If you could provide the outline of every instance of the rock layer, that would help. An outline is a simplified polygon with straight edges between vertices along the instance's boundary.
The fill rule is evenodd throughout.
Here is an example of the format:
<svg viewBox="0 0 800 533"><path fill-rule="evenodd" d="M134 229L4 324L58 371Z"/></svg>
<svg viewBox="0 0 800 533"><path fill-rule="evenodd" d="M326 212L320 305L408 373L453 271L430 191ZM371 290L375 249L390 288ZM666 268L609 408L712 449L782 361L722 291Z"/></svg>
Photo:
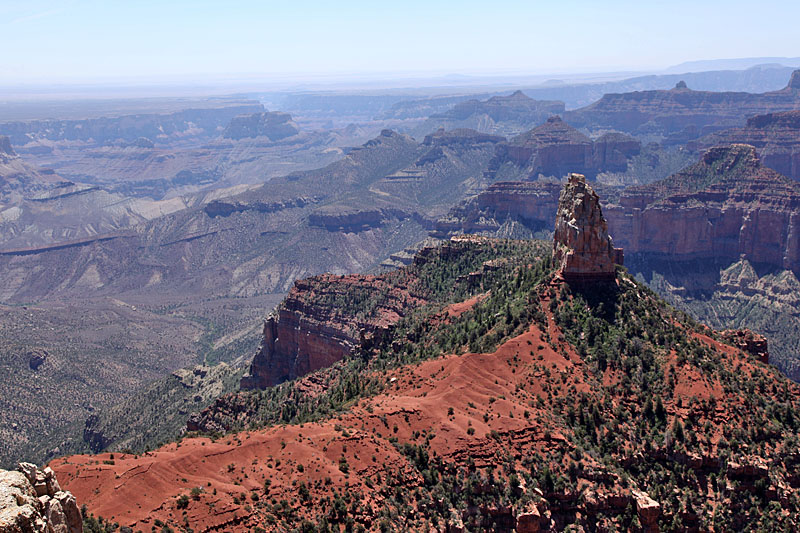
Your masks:
<svg viewBox="0 0 800 533"><path fill-rule="evenodd" d="M764 166L768 167L796 180L800 180L800 110L791 111L761 115L749 118L744 128L733 128L709 135L689 144L689 148L695 150L703 150L716 146L743 143L753 145L756 149Z"/></svg>
<svg viewBox="0 0 800 533"><path fill-rule="evenodd" d="M586 184L585 177L579 174L571 174L560 196L555 225L553 256L560 273L566 280L605 280L614 279L616 275L615 263L622 263L622 250L614 247L608 232L607 224L600 207L599 198L590 186Z"/></svg>
<svg viewBox="0 0 800 533"><path fill-rule="evenodd" d="M747 145L712 148L704 154L700 162L664 180L646 186L630 188L621 195L618 203L604 207L608 223L619 244L630 254L649 254L677 261L693 261L705 259L734 262L744 258L754 263L800 272L800 184L762 165L753 147Z"/></svg>
<svg viewBox="0 0 800 533"><path fill-rule="evenodd" d="M275 112L263 112L237 116L233 118L223 133L223 137L234 139L266 137L273 141L280 140L297 134L301 131L289 113Z"/></svg>
<svg viewBox="0 0 800 533"><path fill-rule="evenodd" d="M265 321L262 341L248 372L241 380L242 389L266 388L330 366L349 355L358 347L381 335L402 317L408 306L419 300L403 290L390 287L381 277L356 275L339 276L323 275L296 281L288 296ZM355 303L371 307L368 312L346 313Z"/></svg>
<svg viewBox="0 0 800 533"><path fill-rule="evenodd" d="M797 109L800 105L800 71L795 71L789 83L784 89L764 93L693 91L683 83L679 83L671 90L640 91L618 94L607 94L598 101L578 110L566 112L564 119L575 127L601 130L612 129L638 135L653 135L663 137L673 136L674 142L685 142L724 128L743 124L748 117L759 114Z"/></svg>
<svg viewBox="0 0 800 533"><path fill-rule="evenodd" d="M534 175L541 174L560 177L571 171L582 173L591 177L602 171L625 171L627 167L627 159L639 153L641 149L641 143L632 137L618 133L608 133L594 141L563 121L559 116L551 116L544 124L514 138L509 143L498 146L497 155L492 165L496 168L507 161L528 169L529 174Z"/></svg>

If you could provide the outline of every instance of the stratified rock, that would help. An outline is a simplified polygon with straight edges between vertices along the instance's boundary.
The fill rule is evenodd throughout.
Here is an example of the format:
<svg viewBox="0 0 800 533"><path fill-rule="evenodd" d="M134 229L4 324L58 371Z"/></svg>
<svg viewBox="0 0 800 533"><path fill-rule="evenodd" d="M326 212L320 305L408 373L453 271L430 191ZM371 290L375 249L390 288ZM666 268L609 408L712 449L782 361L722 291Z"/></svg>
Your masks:
<svg viewBox="0 0 800 533"><path fill-rule="evenodd" d="M585 177L579 174L571 174L561 194L555 224L554 247L553 253L555 262L561 275L568 280L613 280L616 275L615 263L622 263L622 250L614 248L607 230L607 224L601 210L598 196L586 182Z"/></svg>
<svg viewBox="0 0 800 533"><path fill-rule="evenodd" d="M81 515L75 498L71 493L62 491L52 470L48 467L42 470L29 463L20 463L18 471L0 470L0 533L79 533L83 531Z"/></svg>
<svg viewBox="0 0 800 533"><path fill-rule="evenodd" d="M689 149L700 151L717 146L744 143L755 147L764 166L768 167L796 180L800 180L800 110L765 114L749 118L744 128L735 128L729 129L709 135L687 145Z"/></svg>
<svg viewBox="0 0 800 533"><path fill-rule="evenodd" d="M685 83L679 83L672 90L658 90L640 91L618 94L607 94L593 104L564 114L564 120L576 127L601 131L612 129L638 135L651 135L668 137L675 136L674 142L685 142L724 128L742 125L748 117L759 114L796 109L800 106L800 71L795 71L787 87L781 90L763 93L695 91L688 88Z"/></svg>
<svg viewBox="0 0 800 533"><path fill-rule="evenodd" d="M356 275L343 276L323 275L296 281L288 296L265 321L261 344L248 372L241 380L242 389L266 388L332 365L352 353L355 348L383 334L403 316L406 308L418 300L406 292L391 288L381 277ZM351 291L359 292L364 302L373 302L374 312L367 314L346 309L349 299L342 300Z"/></svg>
<svg viewBox="0 0 800 533"><path fill-rule="evenodd" d="M561 177L570 171L579 172L590 177L604 171L625 171L627 167L627 160L641 151L641 143L630 136L615 132L605 134L594 141L565 122L558 116L550 116L545 123L512 139L507 143L501 143L497 146L496 155L488 170L497 170L507 161L523 168L532 176L539 175Z"/></svg>
<svg viewBox="0 0 800 533"><path fill-rule="evenodd" d="M223 133L223 137L234 139L261 137L266 137L272 141L277 141L298 134L300 131L297 125L293 122L290 114L279 112L266 112L234 117Z"/></svg>
<svg viewBox="0 0 800 533"><path fill-rule="evenodd" d="M627 189L615 204L604 206L604 212L617 243L623 246L628 254L639 254L679 261L713 260L734 262L744 258L752 263L800 272L800 184L762 165L753 147L748 145L733 145L709 149L697 163L659 182Z"/></svg>

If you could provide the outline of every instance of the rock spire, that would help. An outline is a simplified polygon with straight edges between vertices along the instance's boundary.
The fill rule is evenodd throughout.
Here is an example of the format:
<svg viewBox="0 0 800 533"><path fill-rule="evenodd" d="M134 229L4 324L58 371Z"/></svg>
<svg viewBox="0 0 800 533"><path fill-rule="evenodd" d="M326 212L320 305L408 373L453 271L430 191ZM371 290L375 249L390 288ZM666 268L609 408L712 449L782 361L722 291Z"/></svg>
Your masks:
<svg viewBox="0 0 800 533"><path fill-rule="evenodd" d="M553 255L560 274L568 281L613 280L616 274L615 264L622 264L623 259L622 249L613 247L612 239L608 234L607 223L602 213L598 196L587 183L583 174L569 174L568 181L561 193L556 217Z"/></svg>

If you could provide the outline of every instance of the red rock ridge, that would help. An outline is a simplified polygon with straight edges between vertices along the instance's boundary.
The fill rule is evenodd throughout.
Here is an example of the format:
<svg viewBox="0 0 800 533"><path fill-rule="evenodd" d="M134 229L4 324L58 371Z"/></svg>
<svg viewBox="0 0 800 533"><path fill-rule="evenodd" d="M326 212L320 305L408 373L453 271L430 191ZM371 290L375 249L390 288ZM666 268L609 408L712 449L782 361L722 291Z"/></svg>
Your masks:
<svg viewBox="0 0 800 533"><path fill-rule="evenodd" d="M504 161L510 161L519 166L528 168L531 175L541 174L560 177L571 171L582 173L591 177L601 171L623 171L627 169L627 158L640 153L641 143L632 137L618 133L606 134L594 141L563 121L559 116L552 116L543 124L510 140L510 142L499 145L493 167L498 168Z"/></svg>

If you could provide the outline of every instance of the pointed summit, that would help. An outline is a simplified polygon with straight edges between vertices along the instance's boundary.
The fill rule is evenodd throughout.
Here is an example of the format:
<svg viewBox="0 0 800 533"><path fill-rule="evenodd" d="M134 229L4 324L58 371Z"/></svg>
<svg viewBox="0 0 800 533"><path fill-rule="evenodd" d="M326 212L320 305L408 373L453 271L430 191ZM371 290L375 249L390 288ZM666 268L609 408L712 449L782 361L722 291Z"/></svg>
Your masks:
<svg viewBox="0 0 800 533"><path fill-rule="evenodd" d="M614 248L599 202L599 197L587 183L583 175L572 173L560 196L555 225L553 256L561 274L567 281L613 280L616 276L615 263L623 264L622 249Z"/></svg>

